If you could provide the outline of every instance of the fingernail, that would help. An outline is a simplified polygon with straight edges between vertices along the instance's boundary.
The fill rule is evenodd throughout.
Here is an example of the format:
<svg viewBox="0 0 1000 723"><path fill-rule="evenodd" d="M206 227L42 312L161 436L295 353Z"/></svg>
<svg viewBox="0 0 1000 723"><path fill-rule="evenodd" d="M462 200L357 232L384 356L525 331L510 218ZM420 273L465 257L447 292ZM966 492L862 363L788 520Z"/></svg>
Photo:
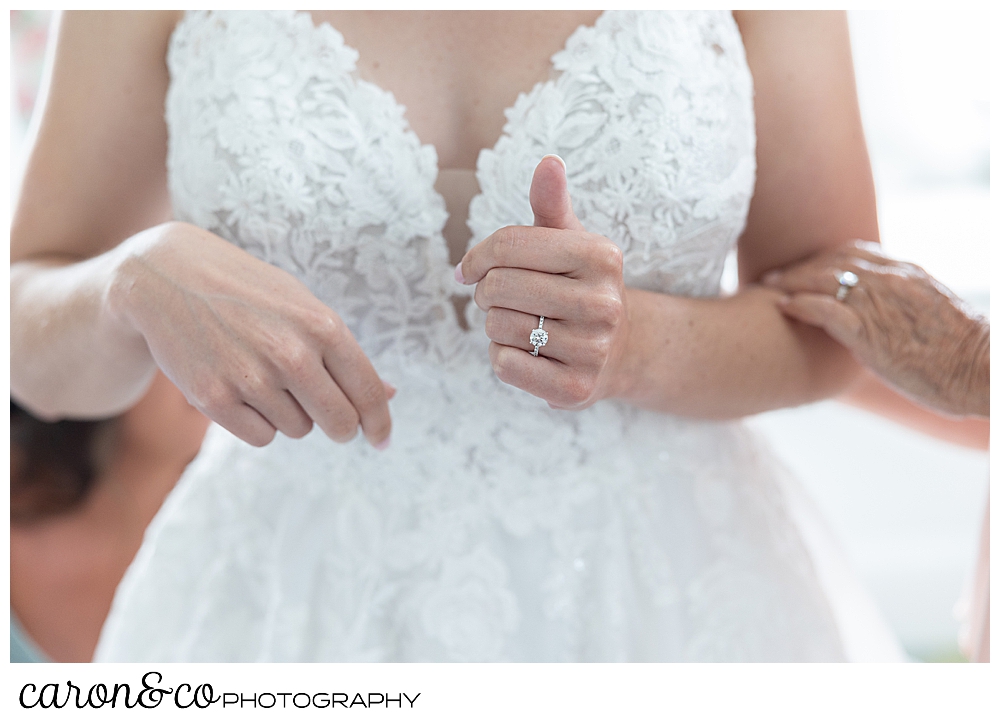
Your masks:
<svg viewBox="0 0 1000 723"><path fill-rule="evenodd" d="M456 281L461 284L465 285L465 280L462 271L462 265L460 262L455 268L454 276Z"/></svg>
<svg viewBox="0 0 1000 723"><path fill-rule="evenodd" d="M397 392L397 388L393 385L387 382L382 381L384 386L387 394L387 399L392 399Z"/></svg>
<svg viewBox="0 0 1000 723"><path fill-rule="evenodd" d="M378 451L383 451L389 447L391 440L391 435L390 437L386 437L383 441L377 444L373 445L375 449L380 450Z"/></svg>
<svg viewBox="0 0 1000 723"><path fill-rule="evenodd" d="M543 157L542 161L548 158L553 158L557 160L563 167L564 171L566 170L566 164L564 160L558 155L554 154L548 154Z"/></svg>
<svg viewBox="0 0 1000 723"><path fill-rule="evenodd" d="M781 276L781 273L777 271L771 271L762 278L762 282L765 284L773 284L777 283Z"/></svg>

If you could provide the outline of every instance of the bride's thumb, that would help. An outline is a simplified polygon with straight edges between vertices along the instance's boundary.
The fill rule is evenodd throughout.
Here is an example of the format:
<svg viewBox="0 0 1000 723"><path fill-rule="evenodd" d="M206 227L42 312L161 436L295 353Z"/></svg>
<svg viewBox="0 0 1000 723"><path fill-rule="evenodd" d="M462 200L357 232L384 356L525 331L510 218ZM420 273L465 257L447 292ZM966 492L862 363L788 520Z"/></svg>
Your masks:
<svg viewBox="0 0 1000 723"><path fill-rule="evenodd" d="M574 214L567 186L565 162L558 155L546 155L537 165L532 178L529 197L534 216L534 226L570 230L586 230Z"/></svg>

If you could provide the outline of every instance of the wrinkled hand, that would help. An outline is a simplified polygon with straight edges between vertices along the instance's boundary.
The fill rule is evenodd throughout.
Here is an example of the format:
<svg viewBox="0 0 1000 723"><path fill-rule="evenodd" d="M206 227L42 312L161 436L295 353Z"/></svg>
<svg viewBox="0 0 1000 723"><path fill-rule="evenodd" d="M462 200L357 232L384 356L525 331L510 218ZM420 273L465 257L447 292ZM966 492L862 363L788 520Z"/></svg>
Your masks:
<svg viewBox="0 0 1000 723"><path fill-rule="evenodd" d="M783 312L794 319L819 327L854 353L858 360L905 393L930 406L949 413L989 415L989 325L984 319L970 312L958 298L919 267L886 257L876 243L857 241L840 249L818 255L782 270L769 273L762 282L789 293L779 304ZM846 270L855 273L860 280L841 302L834 298L839 288L838 274Z"/></svg>
<svg viewBox="0 0 1000 723"><path fill-rule="evenodd" d="M567 188L565 166L557 156L545 156L535 169L529 197L536 221L533 227L508 227L500 229L469 251L456 269L456 278L465 284L476 284L475 303L487 313L486 332L491 340L489 352L494 371L501 380L546 400L553 408L580 409L617 393L618 372L629 332L621 250L607 238L586 231L573 212ZM549 339L536 358L531 355L530 332L538 326L539 316L544 316Z"/></svg>
<svg viewBox="0 0 1000 723"><path fill-rule="evenodd" d="M391 427L387 399L395 391L383 383L341 319L293 276L254 257L217 236L187 223L171 223L145 231L134 253L121 263L108 295L109 312L141 333L156 363L198 410L248 443L259 447L271 442L277 430L294 439L309 433L315 421L332 440L346 442L356 435L359 424L370 443L381 449L388 443Z"/></svg>

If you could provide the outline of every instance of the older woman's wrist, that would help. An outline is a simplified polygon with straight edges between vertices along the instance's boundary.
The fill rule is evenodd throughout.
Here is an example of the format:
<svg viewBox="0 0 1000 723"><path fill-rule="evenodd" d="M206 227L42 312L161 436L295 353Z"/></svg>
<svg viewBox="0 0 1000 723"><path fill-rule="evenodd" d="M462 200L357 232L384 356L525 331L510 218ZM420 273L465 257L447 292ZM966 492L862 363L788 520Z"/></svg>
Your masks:
<svg viewBox="0 0 1000 723"><path fill-rule="evenodd" d="M948 412L962 416L989 417L989 323L979 317L967 317L967 327L962 334L962 338L952 354L953 365L950 371L950 393L946 393Z"/></svg>
<svg viewBox="0 0 1000 723"><path fill-rule="evenodd" d="M973 337L968 391L966 395L968 414L989 418L990 397L990 335L988 322L976 318L975 323L976 327Z"/></svg>

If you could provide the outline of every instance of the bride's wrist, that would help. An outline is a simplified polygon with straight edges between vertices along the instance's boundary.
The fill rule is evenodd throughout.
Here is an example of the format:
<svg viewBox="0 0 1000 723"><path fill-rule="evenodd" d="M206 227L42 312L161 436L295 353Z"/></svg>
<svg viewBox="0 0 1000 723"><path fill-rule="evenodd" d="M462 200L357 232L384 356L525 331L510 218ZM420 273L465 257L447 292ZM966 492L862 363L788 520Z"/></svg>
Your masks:
<svg viewBox="0 0 1000 723"><path fill-rule="evenodd" d="M173 233L180 222L169 222L146 230L127 239L107 254L103 304L106 319L122 333L128 335L142 335L140 320L149 295L145 293L146 281L150 271L146 258Z"/></svg>
<svg viewBox="0 0 1000 723"><path fill-rule="evenodd" d="M613 360L608 376L606 391L601 398L611 398L634 402L640 401L645 396L642 386L645 350L641 342L643 336L642 325L643 313L639 309L643 304L642 293L626 288L624 294L625 312L618 353Z"/></svg>

